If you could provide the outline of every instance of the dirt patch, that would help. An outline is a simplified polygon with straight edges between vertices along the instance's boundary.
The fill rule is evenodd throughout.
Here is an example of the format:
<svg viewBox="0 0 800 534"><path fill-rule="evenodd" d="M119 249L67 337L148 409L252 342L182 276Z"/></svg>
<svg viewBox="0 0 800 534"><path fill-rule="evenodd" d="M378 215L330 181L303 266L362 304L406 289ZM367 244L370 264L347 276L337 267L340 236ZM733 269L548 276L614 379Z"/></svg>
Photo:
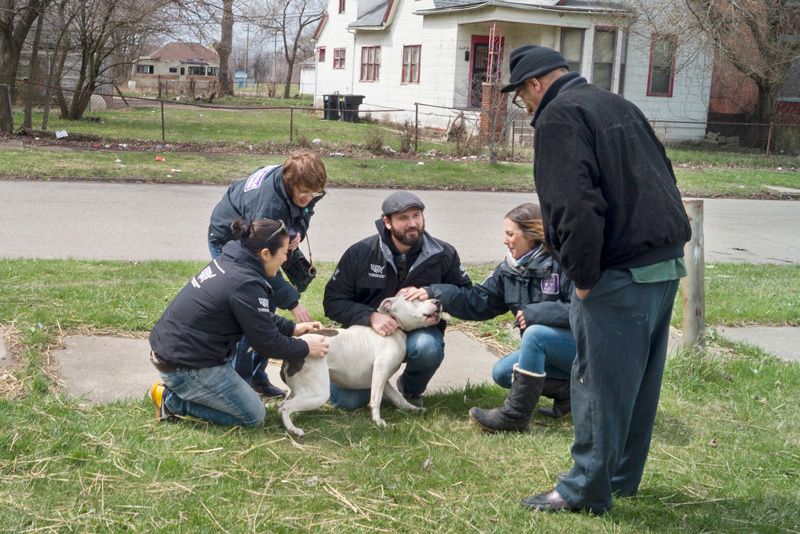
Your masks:
<svg viewBox="0 0 800 534"><path fill-rule="evenodd" d="M14 326L7 326L0 327L0 398L9 399L17 398L22 396L25 390L24 383L14 373L19 360L18 356L21 352L22 345L20 341L20 337Z"/></svg>

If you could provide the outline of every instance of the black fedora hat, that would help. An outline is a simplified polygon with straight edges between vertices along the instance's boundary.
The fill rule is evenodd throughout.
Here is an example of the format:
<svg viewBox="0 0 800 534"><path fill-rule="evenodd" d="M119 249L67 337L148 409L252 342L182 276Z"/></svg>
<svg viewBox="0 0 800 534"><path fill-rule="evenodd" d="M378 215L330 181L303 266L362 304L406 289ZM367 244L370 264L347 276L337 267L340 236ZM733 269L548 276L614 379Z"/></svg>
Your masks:
<svg viewBox="0 0 800 534"><path fill-rule="evenodd" d="M558 68L569 68L566 59L558 52L548 47L536 45L526 45L513 50L510 55L510 75L509 84L500 89L503 94L513 91L526 80L546 74Z"/></svg>

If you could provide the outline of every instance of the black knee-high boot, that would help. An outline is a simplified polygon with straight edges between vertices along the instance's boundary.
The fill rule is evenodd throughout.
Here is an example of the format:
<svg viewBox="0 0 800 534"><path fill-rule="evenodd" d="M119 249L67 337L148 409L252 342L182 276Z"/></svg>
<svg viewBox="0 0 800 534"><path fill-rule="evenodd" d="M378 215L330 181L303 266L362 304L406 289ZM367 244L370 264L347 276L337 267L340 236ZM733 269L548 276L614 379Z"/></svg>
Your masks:
<svg viewBox="0 0 800 534"><path fill-rule="evenodd" d="M502 407L489 410L473 407L469 413L470 417L486 431L523 431L528 428L533 411L536 406L543 387L546 375L523 370L515 364L512 371L512 386Z"/></svg>
<svg viewBox="0 0 800 534"><path fill-rule="evenodd" d="M571 411L570 380L565 380L546 378L543 387L541 395L554 401L552 408L539 408L539 412L545 415L555 418L560 418L568 415Z"/></svg>

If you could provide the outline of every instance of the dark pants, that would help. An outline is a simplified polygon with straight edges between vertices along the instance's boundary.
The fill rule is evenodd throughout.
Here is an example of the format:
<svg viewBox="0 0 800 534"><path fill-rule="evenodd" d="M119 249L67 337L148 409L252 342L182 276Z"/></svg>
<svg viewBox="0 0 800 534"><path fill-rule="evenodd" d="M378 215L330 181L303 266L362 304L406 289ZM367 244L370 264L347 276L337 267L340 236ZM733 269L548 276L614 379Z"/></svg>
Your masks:
<svg viewBox="0 0 800 534"><path fill-rule="evenodd" d="M678 285L678 280L644 284L634 283L628 270L609 270L604 273L587 298L581 302L573 293L570 312L571 328L577 342L577 356L572 368L571 385L571 403L575 435L572 453L574 464L567 478L557 485L557 490L570 505L600 513L612 508L612 493L631 496L637 492L648 453L658 404L667 346L672 308Z"/></svg>

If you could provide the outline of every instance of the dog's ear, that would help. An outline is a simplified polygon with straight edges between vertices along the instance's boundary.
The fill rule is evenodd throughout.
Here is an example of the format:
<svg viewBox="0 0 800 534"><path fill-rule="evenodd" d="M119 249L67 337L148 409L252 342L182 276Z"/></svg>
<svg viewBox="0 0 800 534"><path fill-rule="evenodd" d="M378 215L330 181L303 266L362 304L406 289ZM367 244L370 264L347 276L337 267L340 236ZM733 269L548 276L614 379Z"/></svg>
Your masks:
<svg viewBox="0 0 800 534"><path fill-rule="evenodd" d="M390 297L392 298L387 298L382 301L377 311L380 313L388 314L391 310L394 303L394 297Z"/></svg>

